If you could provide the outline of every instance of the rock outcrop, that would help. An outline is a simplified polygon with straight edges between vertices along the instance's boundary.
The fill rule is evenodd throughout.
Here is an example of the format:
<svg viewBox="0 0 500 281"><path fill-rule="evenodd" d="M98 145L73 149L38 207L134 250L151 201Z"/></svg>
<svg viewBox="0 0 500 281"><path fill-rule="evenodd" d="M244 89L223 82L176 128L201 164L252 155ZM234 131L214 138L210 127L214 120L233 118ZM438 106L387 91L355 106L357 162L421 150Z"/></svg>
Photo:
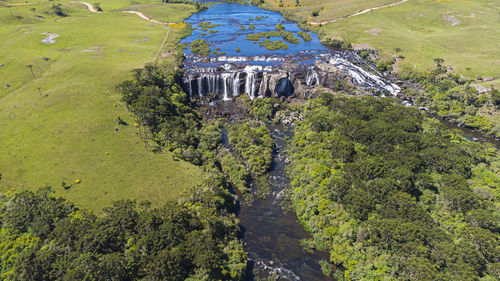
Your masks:
<svg viewBox="0 0 500 281"><path fill-rule="evenodd" d="M243 59L239 60L233 59L229 62L218 62L206 67L206 60L203 65L195 63L187 66L183 79L185 91L193 98L208 96L226 100L231 99L242 94L247 94L251 99L263 97L269 97L308 96L324 88L335 90L348 90L354 94L361 94L396 95L399 91L399 87L382 78L374 70L368 71L340 56L329 54L316 58L308 63L298 62L291 63L283 62L266 65L252 64Z"/></svg>

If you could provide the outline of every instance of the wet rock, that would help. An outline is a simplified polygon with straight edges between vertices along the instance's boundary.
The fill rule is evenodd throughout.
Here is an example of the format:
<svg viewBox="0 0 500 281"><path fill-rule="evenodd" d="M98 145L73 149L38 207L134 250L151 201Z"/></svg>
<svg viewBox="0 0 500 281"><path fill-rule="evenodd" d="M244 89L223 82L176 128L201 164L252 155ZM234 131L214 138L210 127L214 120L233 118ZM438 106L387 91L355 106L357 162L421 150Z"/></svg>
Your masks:
<svg viewBox="0 0 500 281"><path fill-rule="evenodd" d="M276 85L274 92L277 97L283 97L291 96L294 92L294 88L291 82L288 78L281 78Z"/></svg>
<svg viewBox="0 0 500 281"><path fill-rule="evenodd" d="M281 62L277 65L254 65L247 63L251 58L246 57L234 58L225 62L219 61L223 57L199 59L185 62L185 72L183 78L183 88L190 97L201 99L208 96L218 99L229 100L246 93L250 99L275 96L281 99L287 99L291 97L312 97L322 92L324 88L336 91L344 91L356 95L374 95L378 96L395 95L399 93L400 87L384 79L378 71L370 65L336 54L325 54L322 56L313 58L309 57L302 58L311 60L315 62L302 63L293 61L287 62ZM207 66L198 64L209 62L216 65Z"/></svg>

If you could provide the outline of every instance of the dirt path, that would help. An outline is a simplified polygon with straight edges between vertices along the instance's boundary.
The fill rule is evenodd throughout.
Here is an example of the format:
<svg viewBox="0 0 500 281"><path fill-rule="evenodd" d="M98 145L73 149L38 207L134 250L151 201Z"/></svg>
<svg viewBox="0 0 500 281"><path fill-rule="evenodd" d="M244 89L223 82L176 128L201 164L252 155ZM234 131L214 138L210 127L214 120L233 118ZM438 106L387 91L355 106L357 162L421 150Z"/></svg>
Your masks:
<svg viewBox="0 0 500 281"><path fill-rule="evenodd" d="M408 1L409 0L400 0L400 1L384 5L376 7L363 10L356 13L338 18L333 20L318 22L308 22L309 24L314 25L322 25L334 22L348 18L360 15L376 10L388 7L391 7L396 5L401 4Z"/></svg>
<svg viewBox="0 0 500 281"><path fill-rule="evenodd" d="M78 1L72 1L75 3L79 3L84 5L87 6L88 10L94 13L98 13L100 12L96 10L94 6L86 2Z"/></svg>
<svg viewBox="0 0 500 281"><path fill-rule="evenodd" d="M11 4L7 4L4 6L9 7L24 6L32 5L36 5L38 3L15 3Z"/></svg>
<svg viewBox="0 0 500 281"><path fill-rule="evenodd" d="M163 51L168 40L169 35L171 30L169 27L168 30L158 50L155 55L154 60L155 63L157 63L159 58Z"/></svg>
<svg viewBox="0 0 500 281"><path fill-rule="evenodd" d="M141 18L142 18L148 21L157 24L164 25L171 24L169 23L159 22L159 21L149 18L142 13L141 12L133 11L123 11L127 13L135 14Z"/></svg>

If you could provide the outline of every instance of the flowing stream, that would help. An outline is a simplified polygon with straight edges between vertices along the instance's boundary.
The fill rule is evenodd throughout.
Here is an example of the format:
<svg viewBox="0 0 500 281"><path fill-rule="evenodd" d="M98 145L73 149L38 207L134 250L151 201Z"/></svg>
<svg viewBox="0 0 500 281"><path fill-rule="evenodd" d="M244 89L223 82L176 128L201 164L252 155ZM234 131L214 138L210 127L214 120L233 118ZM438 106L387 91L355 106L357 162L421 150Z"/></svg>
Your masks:
<svg viewBox="0 0 500 281"><path fill-rule="evenodd" d="M285 161L286 157L282 153L286 145L285 140L289 139L290 135L285 133L282 126L271 126L271 136L274 140L275 146L273 157L272 169L270 173L269 182L271 189L266 199L256 199L250 204L242 203L238 216L243 227L244 235L251 262L251 279L274 275L280 280L332 280L321 273L321 269L318 263L321 259L329 260L328 254L316 251L314 254L305 252L300 244L300 239L309 238L307 233L297 222L297 216L291 212L284 213L279 205L289 184L284 171L286 165Z"/></svg>

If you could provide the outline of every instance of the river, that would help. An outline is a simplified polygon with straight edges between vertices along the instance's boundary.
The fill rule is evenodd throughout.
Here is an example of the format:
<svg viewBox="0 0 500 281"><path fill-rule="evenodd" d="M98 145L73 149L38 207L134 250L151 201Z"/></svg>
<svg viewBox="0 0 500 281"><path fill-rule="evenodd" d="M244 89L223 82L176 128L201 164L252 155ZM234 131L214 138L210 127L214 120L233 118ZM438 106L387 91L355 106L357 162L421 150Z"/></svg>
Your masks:
<svg viewBox="0 0 500 281"><path fill-rule="evenodd" d="M243 227L244 236L251 261L251 267L258 277L275 274L279 276L278 280L332 280L322 274L318 261L322 259L329 260L328 254L320 252L311 253L305 252L300 244L300 240L311 237L298 223L296 215L291 212L284 213L280 205L285 191L290 184L285 174L285 157L282 153L286 145L286 140L290 138L290 134L284 133L282 126L270 126L271 134L275 144L272 167L269 178L270 192L265 200L257 198L250 204L242 202L238 217Z"/></svg>

